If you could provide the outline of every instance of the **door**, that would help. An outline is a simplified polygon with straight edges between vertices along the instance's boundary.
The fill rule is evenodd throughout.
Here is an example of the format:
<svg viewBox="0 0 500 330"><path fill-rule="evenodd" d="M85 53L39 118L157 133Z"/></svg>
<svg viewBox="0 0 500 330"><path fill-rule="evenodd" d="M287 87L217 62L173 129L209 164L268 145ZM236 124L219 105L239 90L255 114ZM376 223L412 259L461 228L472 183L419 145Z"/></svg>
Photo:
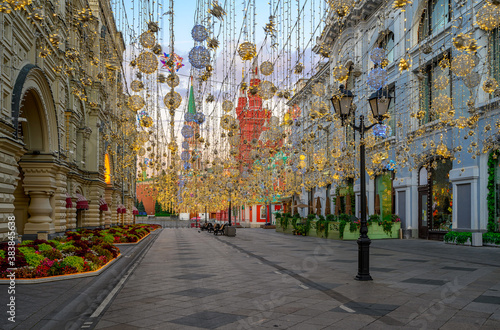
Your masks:
<svg viewBox="0 0 500 330"><path fill-rule="evenodd" d="M423 188L419 188L419 206L418 210L419 210L418 218L419 228L418 227L419 233L419 238L427 239L428 237L428 222L429 218L428 211L428 191L427 187Z"/></svg>

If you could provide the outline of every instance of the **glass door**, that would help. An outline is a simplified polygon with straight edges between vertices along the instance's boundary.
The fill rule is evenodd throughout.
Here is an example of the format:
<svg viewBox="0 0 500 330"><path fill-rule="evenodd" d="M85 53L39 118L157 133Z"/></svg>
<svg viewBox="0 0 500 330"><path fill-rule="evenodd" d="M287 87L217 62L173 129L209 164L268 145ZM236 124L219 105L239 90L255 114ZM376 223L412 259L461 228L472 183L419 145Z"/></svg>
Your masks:
<svg viewBox="0 0 500 330"><path fill-rule="evenodd" d="M427 187L423 188L419 188L419 212L418 216L419 228L418 227L419 233L419 238L427 239L428 237L428 191Z"/></svg>

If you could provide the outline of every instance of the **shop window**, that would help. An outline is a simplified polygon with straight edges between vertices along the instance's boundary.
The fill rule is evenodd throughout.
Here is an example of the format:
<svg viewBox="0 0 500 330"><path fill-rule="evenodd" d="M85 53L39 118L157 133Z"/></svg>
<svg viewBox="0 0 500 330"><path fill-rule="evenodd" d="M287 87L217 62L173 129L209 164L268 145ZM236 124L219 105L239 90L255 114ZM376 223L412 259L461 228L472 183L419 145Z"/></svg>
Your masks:
<svg viewBox="0 0 500 330"><path fill-rule="evenodd" d="M430 201L431 203L431 221L429 225L429 230L442 231L447 231L451 229L452 223L452 185L449 179L449 174L452 168L452 164L451 160L448 159L436 161L431 165L432 169L431 176L429 184L431 185L432 196Z"/></svg>
<svg viewBox="0 0 500 330"><path fill-rule="evenodd" d="M394 60L394 45L395 47L394 40L394 35L392 32L388 31L382 38L382 39L379 43L379 48L385 49L386 53L386 59L388 60L388 64L392 63Z"/></svg>
<svg viewBox="0 0 500 330"><path fill-rule="evenodd" d="M490 34L489 49L490 71L490 76L494 78L496 81L500 81L500 32L499 28L495 28Z"/></svg>
<svg viewBox="0 0 500 330"><path fill-rule="evenodd" d="M436 62L426 67L423 73L424 77L420 82L420 111L418 116L421 125L431 122L439 118L439 114L432 110L433 101L440 95L444 95L451 99L451 84L452 80L450 67L444 63L452 62L447 52L442 55L443 56L438 57ZM434 83L442 76L448 78L448 85L443 89L435 88Z"/></svg>
<svg viewBox="0 0 500 330"><path fill-rule="evenodd" d="M433 32L444 28L446 24L450 21L450 0L435 0L433 1L428 1L427 6L424 10L421 17L419 29L418 34L418 38L419 42L421 41L433 33Z"/></svg>
<svg viewBox="0 0 500 330"><path fill-rule="evenodd" d="M394 175L392 171L380 175L375 178L375 213L380 214L383 218L391 215L395 213L393 182Z"/></svg>
<svg viewBox="0 0 500 330"><path fill-rule="evenodd" d="M354 179L348 179L347 182L342 185L336 186L335 209L335 214L347 214L351 215L355 213L355 199L353 187L354 185Z"/></svg>

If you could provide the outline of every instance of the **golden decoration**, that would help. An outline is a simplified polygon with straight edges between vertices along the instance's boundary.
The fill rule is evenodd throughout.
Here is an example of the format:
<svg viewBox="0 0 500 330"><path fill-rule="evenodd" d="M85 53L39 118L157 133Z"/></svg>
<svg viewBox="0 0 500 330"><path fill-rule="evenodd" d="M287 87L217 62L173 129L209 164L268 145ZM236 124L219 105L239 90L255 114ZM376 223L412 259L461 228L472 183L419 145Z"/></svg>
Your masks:
<svg viewBox="0 0 500 330"><path fill-rule="evenodd" d="M145 102L143 98L139 95L133 95L129 97L128 101L128 105L131 110L136 111L136 112L140 110L145 106Z"/></svg>
<svg viewBox="0 0 500 330"><path fill-rule="evenodd" d="M6 3L0 3L0 13L4 13L7 14L11 13L11 7Z"/></svg>
<svg viewBox="0 0 500 330"><path fill-rule="evenodd" d="M163 83L167 82L167 79L164 74L162 74L162 73L158 75L157 79L158 83Z"/></svg>
<svg viewBox="0 0 500 330"><path fill-rule="evenodd" d="M213 38L208 38L207 40L207 44L208 48L213 49L217 49L219 46L219 41L217 39Z"/></svg>
<svg viewBox="0 0 500 330"><path fill-rule="evenodd" d="M259 85L259 89L258 94L263 100L267 100L273 97L275 94L277 90L273 83L269 81L262 81Z"/></svg>
<svg viewBox="0 0 500 330"><path fill-rule="evenodd" d="M207 103L211 103L214 102L214 96L212 94L208 94L207 98L206 96L206 101Z"/></svg>
<svg viewBox="0 0 500 330"><path fill-rule="evenodd" d="M138 80L134 80L134 82L133 80L130 86L131 88L134 92L139 92L143 90L144 89L144 85L142 81Z"/></svg>
<svg viewBox="0 0 500 330"><path fill-rule="evenodd" d="M270 61L266 61L262 63L260 67L260 70L263 75L267 76L273 73L274 69L274 65Z"/></svg>
<svg viewBox="0 0 500 330"><path fill-rule="evenodd" d="M318 96L323 96L325 93L325 86L323 83L319 82L317 83L315 83L312 87L312 94Z"/></svg>
<svg viewBox="0 0 500 330"><path fill-rule="evenodd" d="M226 13L224 9L218 4L218 1L213 1L212 4L212 8L211 8L207 11L212 15L220 20L223 20L223 16L227 14Z"/></svg>
<svg viewBox="0 0 500 330"><path fill-rule="evenodd" d="M180 81L178 75L175 74L175 73L171 73L167 76L166 80L167 84L169 87L174 88L178 86Z"/></svg>
<svg viewBox="0 0 500 330"><path fill-rule="evenodd" d="M168 144L168 149L173 152L176 152L178 148L177 144L175 144L177 143L173 141Z"/></svg>
<svg viewBox="0 0 500 330"><path fill-rule="evenodd" d="M238 53L241 58L241 59L245 61L253 59L257 54L256 50L256 46L253 43L246 41L239 45L238 49Z"/></svg>
<svg viewBox="0 0 500 330"><path fill-rule="evenodd" d="M408 60L405 58L401 58L398 64L399 69L400 73L409 69L410 68L410 64Z"/></svg>
<svg viewBox="0 0 500 330"><path fill-rule="evenodd" d="M446 75L442 74L439 75L439 76L434 79L434 88L438 89L439 90L444 90L449 84L449 79Z"/></svg>
<svg viewBox="0 0 500 330"><path fill-rule="evenodd" d="M341 65L338 65L333 69L333 73L334 79L338 81L339 82L343 82L348 79L349 75L349 69Z"/></svg>
<svg viewBox="0 0 500 330"><path fill-rule="evenodd" d="M147 31L142 33L139 39L139 41L142 47L147 48L152 48L156 43L156 38L154 34L151 32Z"/></svg>
<svg viewBox="0 0 500 330"><path fill-rule="evenodd" d="M147 74L151 74L155 72L157 70L158 66L158 60L156 56L151 52L146 51L140 54L137 59L137 65L139 70L143 73Z"/></svg>
<svg viewBox="0 0 500 330"><path fill-rule="evenodd" d="M475 62L473 56L469 55L471 54L464 53L455 57L452 61L451 65L451 69L455 75L460 76L458 77L463 77L467 75L472 71L475 66Z"/></svg>
<svg viewBox="0 0 500 330"><path fill-rule="evenodd" d="M294 66L294 73L297 74L301 74L304 69L304 65L301 63L299 63Z"/></svg>
<svg viewBox="0 0 500 330"><path fill-rule="evenodd" d="M171 110L177 109L180 105L182 100L182 98L180 94L174 91L171 91L166 94L164 98L164 103L167 108Z"/></svg>
<svg viewBox="0 0 500 330"><path fill-rule="evenodd" d="M493 93L498 87L498 83L494 78L490 77L488 77L483 84L482 88L484 92L488 93L489 94Z"/></svg>
<svg viewBox="0 0 500 330"><path fill-rule="evenodd" d="M153 121L152 118L147 115L146 115L141 118L140 123L141 126L147 128L151 127L153 125Z"/></svg>
<svg viewBox="0 0 500 330"><path fill-rule="evenodd" d="M152 52L156 55L161 55L162 53L162 49L161 45L157 44L154 47L153 45Z"/></svg>
<svg viewBox="0 0 500 330"><path fill-rule="evenodd" d="M397 9L401 9L402 12L406 11L405 10L406 5L411 4L412 4L412 2L408 0L395 0L392 7Z"/></svg>
<svg viewBox="0 0 500 330"><path fill-rule="evenodd" d="M480 29L487 31L492 31L500 25L500 8L491 4L487 3L477 12L476 17L476 23Z"/></svg>
<svg viewBox="0 0 500 330"><path fill-rule="evenodd" d="M234 105L232 101L228 100L224 100L222 104L222 107L223 111L228 112L229 112L233 109Z"/></svg>
<svg viewBox="0 0 500 330"><path fill-rule="evenodd" d="M157 22L151 21L149 22L148 23L148 30L151 32L155 33L159 31L159 26Z"/></svg>

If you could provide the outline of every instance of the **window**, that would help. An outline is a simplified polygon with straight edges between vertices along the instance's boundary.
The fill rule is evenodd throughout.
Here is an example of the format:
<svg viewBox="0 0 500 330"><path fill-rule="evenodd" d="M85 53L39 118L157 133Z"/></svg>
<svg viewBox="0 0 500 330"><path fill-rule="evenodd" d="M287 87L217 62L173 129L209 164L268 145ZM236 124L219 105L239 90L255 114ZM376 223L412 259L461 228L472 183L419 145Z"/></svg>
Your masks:
<svg viewBox="0 0 500 330"><path fill-rule="evenodd" d="M450 0L435 0L433 1L428 1L427 7L425 8L421 18L420 23L418 37L419 42L421 41L437 30L444 28L446 24L450 21Z"/></svg>
<svg viewBox="0 0 500 330"><path fill-rule="evenodd" d="M432 214L429 230L446 231L450 230L452 225L452 185L449 179L449 173L452 168L452 163L450 159L434 161L431 167L433 168L430 181L432 192L431 208Z"/></svg>
<svg viewBox="0 0 500 330"><path fill-rule="evenodd" d="M394 202L393 177L393 172L391 171L378 176L375 179L375 213L379 214L383 217L389 216L395 213Z"/></svg>
<svg viewBox="0 0 500 330"><path fill-rule="evenodd" d="M389 137L395 135L396 121L396 95L395 86L393 86L389 88L389 95L393 97L389 105L388 112L388 113L390 117L386 124L391 129L387 131L387 135L385 136Z"/></svg>
<svg viewBox="0 0 500 330"><path fill-rule="evenodd" d="M379 47L386 50L386 57L388 61L388 65L394 61L394 35L391 31L387 31L380 42L379 43Z"/></svg>
<svg viewBox="0 0 500 330"><path fill-rule="evenodd" d="M451 60L446 52L445 54L438 58L437 63L427 66L424 72L423 71L424 76L420 83L420 111L418 116L421 125L422 125L435 120L439 118L439 114L433 111L433 101L439 96L444 95L451 99L451 80L452 82L451 71L448 65L444 65L444 62ZM436 88L435 83L442 76L449 79L446 87L440 89Z"/></svg>

